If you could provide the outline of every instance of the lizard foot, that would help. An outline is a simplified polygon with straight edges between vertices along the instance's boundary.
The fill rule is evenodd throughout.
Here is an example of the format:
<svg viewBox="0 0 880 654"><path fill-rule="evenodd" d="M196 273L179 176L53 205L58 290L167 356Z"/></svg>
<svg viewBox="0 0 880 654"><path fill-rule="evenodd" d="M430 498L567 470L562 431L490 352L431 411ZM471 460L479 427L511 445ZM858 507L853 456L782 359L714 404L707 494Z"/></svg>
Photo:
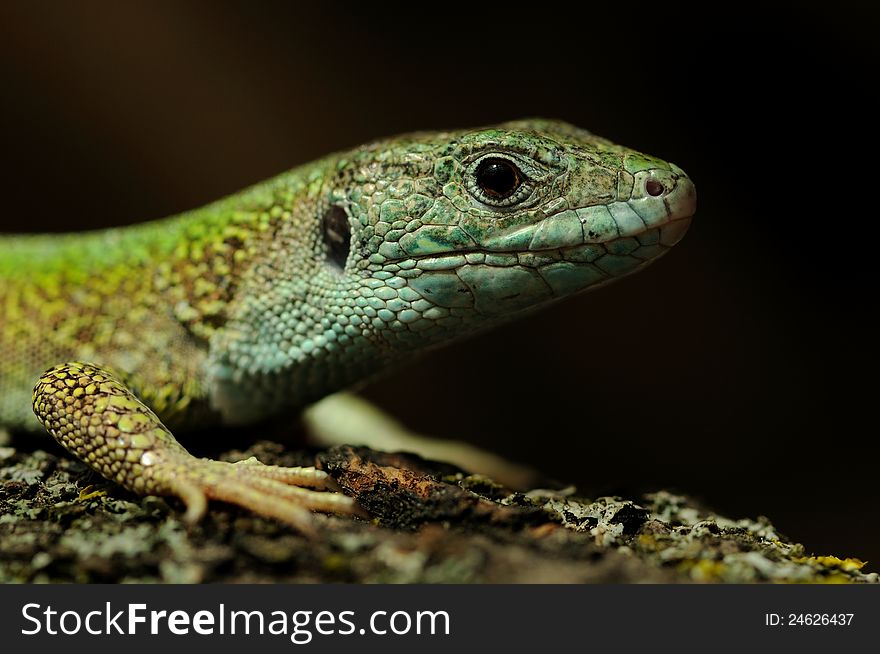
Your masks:
<svg viewBox="0 0 880 654"><path fill-rule="evenodd" d="M99 366L80 363L67 363L48 370L39 379L34 389L33 408L40 422L63 447L103 476L138 494L176 496L183 500L187 508L184 519L193 524L204 516L209 498L245 507L260 515L280 520L307 534L315 533L310 510L364 516L364 512L353 499L338 492L335 482L324 472L311 467L289 468L262 464L254 458L234 463L195 458L184 449L153 412L145 405L110 371Z"/></svg>

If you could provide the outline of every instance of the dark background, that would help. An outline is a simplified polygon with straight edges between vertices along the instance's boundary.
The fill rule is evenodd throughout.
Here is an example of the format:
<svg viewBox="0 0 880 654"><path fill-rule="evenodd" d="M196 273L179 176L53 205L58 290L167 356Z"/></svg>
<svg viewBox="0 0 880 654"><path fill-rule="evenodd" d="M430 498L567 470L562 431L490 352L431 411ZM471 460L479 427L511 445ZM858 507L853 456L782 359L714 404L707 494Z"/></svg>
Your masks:
<svg viewBox="0 0 880 654"><path fill-rule="evenodd" d="M876 285L878 190L876 16L831 2L823 12L797 5L773 9L696 10L690 7L618 2L565 8L562 3L443 3L382 11L378 3L305 9L294 3L58 3L29 8L23 1L0 8L1 231L61 231L139 222L190 209L322 154L408 130L478 125L533 115L562 118L620 142L677 163L690 173L699 190L698 214L686 239L649 271L432 355L370 386L366 393L418 431L467 440L579 484L587 493L631 493L663 487L689 492L730 516L767 514L781 530L818 553L880 560L877 477L878 431Z"/></svg>

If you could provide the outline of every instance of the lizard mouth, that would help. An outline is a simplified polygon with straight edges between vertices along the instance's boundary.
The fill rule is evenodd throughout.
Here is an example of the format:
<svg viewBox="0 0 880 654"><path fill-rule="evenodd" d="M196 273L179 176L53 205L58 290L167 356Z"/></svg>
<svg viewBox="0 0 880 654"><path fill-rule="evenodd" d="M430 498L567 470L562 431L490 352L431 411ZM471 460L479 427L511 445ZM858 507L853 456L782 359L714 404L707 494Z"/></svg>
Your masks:
<svg viewBox="0 0 880 654"><path fill-rule="evenodd" d="M644 267L664 254L683 237L690 223L690 216L684 216L631 236L620 237L603 242L518 252L476 250L417 258L415 267L407 272L409 286L436 306L451 310L469 308L480 314L501 316L533 308L550 301L591 288L596 288Z"/></svg>
<svg viewBox="0 0 880 654"><path fill-rule="evenodd" d="M466 265L482 265L498 267L520 266L539 269L557 262L592 264L609 275L614 276L625 272L626 267L650 261L663 254L681 240L689 227L691 216L685 216L635 235L615 238L604 242L586 243L563 247L529 249L528 251L499 251L483 249L474 249L439 255L417 257L417 269L424 271L454 271Z"/></svg>

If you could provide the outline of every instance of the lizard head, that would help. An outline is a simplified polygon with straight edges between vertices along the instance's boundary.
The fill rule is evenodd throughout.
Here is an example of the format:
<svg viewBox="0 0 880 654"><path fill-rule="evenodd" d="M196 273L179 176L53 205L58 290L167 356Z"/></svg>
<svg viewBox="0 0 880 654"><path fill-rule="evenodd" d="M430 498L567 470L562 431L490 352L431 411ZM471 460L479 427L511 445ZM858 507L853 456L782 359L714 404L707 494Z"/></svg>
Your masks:
<svg viewBox="0 0 880 654"><path fill-rule="evenodd" d="M259 265L252 269L253 285L240 291L235 317L215 339L215 377L224 389L219 403L233 416L262 410L241 387L257 379L266 405L301 404L367 376L407 355L472 333L578 292L594 288L636 271L660 256L681 239L695 210L694 184L679 167L612 143L561 121L525 120L474 130L411 134L366 145L283 176L254 194L270 203L258 215L279 217Z"/></svg>
<svg viewBox="0 0 880 654"><path fill-rule="evenodd" d="M682 238L695 211L695 189L687 175L675 165L614 144L560 121L526 120L470 131L413 135L370 145L343 162L350 182L338 190L328 207L323 225L329 254L362 292L359 308L366 323L388 342L410 346L446 340L583 290L594 288L636 271L658 258Z"/></svg>

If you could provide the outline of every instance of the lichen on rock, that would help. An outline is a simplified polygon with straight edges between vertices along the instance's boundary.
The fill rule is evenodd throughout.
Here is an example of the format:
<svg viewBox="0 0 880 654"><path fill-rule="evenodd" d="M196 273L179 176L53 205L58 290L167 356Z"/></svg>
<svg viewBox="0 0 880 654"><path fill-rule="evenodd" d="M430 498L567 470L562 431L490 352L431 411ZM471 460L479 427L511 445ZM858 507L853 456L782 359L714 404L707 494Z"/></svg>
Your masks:
<svg viewBox="0 0 880 654"><path fill-rule="evenodd" d="M687 498L662 491L634 500L611 497L586 499L572 489L514 492L488 478L412 455L386 453L364 448L340 447L314 453L286 451L275 443L260 442L245 452L229 452L229 460L253 455L267 463L292 466L316 461L374 517L372 521L317 515L318 539L309 539L281 524L217 503L203 522L190 529L181 522L182 508L176 501L134 496L90 473L81 463L46 451L23 452L7 446L0 448L0 582L368 582L372 583L769 582L877 583L878 573L861 573L864 564L856 559L812 555L780 534L766 518L732 520L703 509Z"/></svg>

